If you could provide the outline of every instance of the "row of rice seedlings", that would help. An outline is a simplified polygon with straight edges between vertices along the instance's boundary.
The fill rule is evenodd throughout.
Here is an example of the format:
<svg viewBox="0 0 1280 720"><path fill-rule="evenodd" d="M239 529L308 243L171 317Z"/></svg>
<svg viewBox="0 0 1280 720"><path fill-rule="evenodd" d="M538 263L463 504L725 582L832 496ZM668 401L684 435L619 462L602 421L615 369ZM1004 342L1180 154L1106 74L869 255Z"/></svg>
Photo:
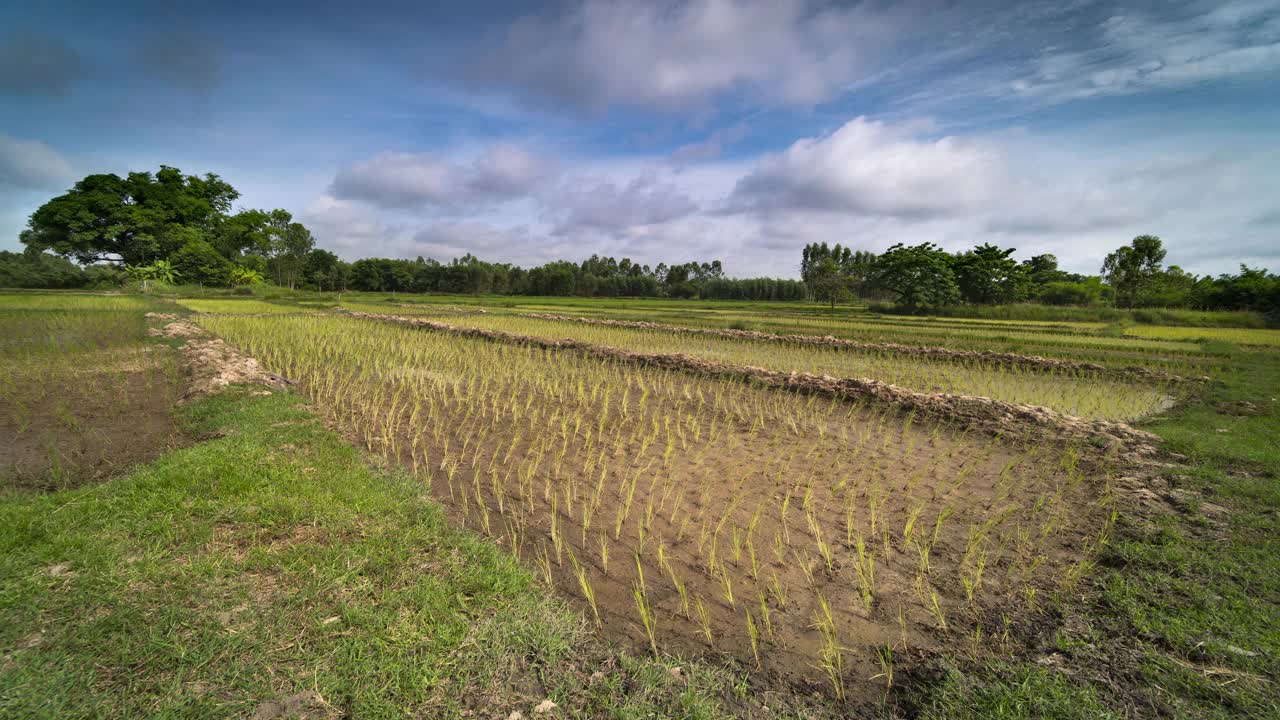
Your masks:
<svg viewBox="0 0 1280 720"><path fill-rule="evenodd" d="M1124 420L1137 418L1163 405L1170 396L1182 392L1176 385L1119 381L1085 371L1036 369L1004 366L977 360L962 361L932 360L886 351L855 351L849 349L681 333L672 331L587 324L507 315L485 314L450 319L453 324L549 338L571 338L585 342L647 352L684 353L719 362L841 377L867 377L922 391L934 391L989 397L1011 402L1045 406L1079 417Z"/></svg>
<svg viewBox="0 0 1280 720"><path fill-rule="evenodd" d="M1136 365L1162 368L1183 375L1204 374L1196 370L1205 359L1203 348L1192 340L1199 336L1189 335L1182 341L1101 335L1099 323L1051 323L1047 325L1008 322L972 321L967 319L861 315L836 318L779 314L775 307L763 312L738 311L716 312L688 309L638 312L575 307L570 310L548 307L528 310L612 319L653 321L676 326L718 329L737 326L777 334L832 336L856 341L943 347L966 350L992 350L1087 361L1118 367ZM384 307L366 308L372 312L388 312Z"/></svg>
<svg viewBox="0 0 1280 720"><path fill-rule="evenodd" d="M761 662L780 630L794 633L810 623L793 609L840 599L820 624L832 635L817 663L844 678L841 629L854 616L896 627L901 619L888 614L876 581L883 571L917 576L917 596L900 598L914 617L931 617L938 631L953 627L947 616L1046 581L1048 567L1042 559L1028 573L1014 558L1043 558L1069 524L1066 512L1085 489L1066 455L1056 464L1049 450L1030 444L1011 453L1003 441L899 413L892 408L763 390L752 386L518 345L508 345L341 317L203 317L202 323L288 377L299 378L330 421L348 430L368 448L417 469L478 530L508 538L507 545L531 562L548 585L567 575L566 589L582 597L603 627L627 609L601 604L600 583L629 587L634 621L653 651L685 627L713 646L744 652ZM944 593L964 571L971 580L968 596ZM610 562L611 547L632 551L635 564ZM991 515L982 506L999 498L1005 503ZM971 569L977 557L985 558L980 576ZM998 583L986 581L997 565L1002 571ZM1035 506L1017 500L1043 497Z"/></svg>

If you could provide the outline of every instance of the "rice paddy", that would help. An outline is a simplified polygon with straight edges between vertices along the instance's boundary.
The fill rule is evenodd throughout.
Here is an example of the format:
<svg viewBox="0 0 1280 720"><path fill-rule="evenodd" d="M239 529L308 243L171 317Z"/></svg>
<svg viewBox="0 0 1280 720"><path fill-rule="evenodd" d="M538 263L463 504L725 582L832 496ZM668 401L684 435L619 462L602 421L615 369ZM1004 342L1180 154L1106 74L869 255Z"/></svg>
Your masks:
<svg viewBox="0 0 1280 720"><path fill-rule="evenodd" d="M1118 533L1131 537L1134 466L1125 435L1054 435L1044 426L1015 424L1033 404L1089 420L1176 424L1181 405L1200 407L1208 385L1117 369L1122 365L1229 376L1232 363L1264 351L1268 330L1142 327L1146 339L1090 323L882 317L859 314L830 318L799 305L790 310L673 303L577 305L571 311L595 319L644 319L674 327L638 327L529 316L530 311L565 312L556 302L481 310L456 298L434 303L209 297L168 301L132 296L51 293L0 295L0 429L6 434L2 501L106 478L175 444L170 413L191 385L170 345L226 342L284 379L331 431L446 517L463 535L479 538L569 610L586 636L594 633L627 657L692 668L725 667L755 690L820 704L833 717L873 707L946 657L979 664L1039 656L1063 606L1111 573ZM1003 400L990 420L909 403L905 395L834 394L725 368L868 378L925 393L956 393ZM274 550L241 551L248 537L309 539L308 512L290 511L292 531L240 524L246 538L224 546L249 577L275 563ZM1004 350L1014 333L1053 357L1102 363L1103 370L928 350ZM1244 438L1243 424L1269 410L1266 399L1217 406L1210 435ZM366 611L326 610L270 642L281 648L316 624L338 628ZM353 609L348 562L313 592ZM396 577L434 573L441 560L417 561L415 547L399 547ZM821 336L809 342L692 331L733 327ZM448 324L429 327L333 312L336 304L347 310L418 316ZM465 608L471 597L467 578L455 578L440 597ZM146 337L168 322L216 335ZM476 696L480 688L460 686L426 691L432 698ZM290 487L307 487L319 469L308 459ZM823 335L883 344L859 349L823 341ZM504 658L530 652L518 639L501 642ZM282 441L268 457L293 455L295 443ZM243 485L275 482L268 469ZM1234 644L1255 647L1243 629ZM280 392L278 382L247 397ZM346 552L320 542L316 553ZM380 648L386 637L361 629ZM251 658L270 665L275 651ZM92 652L94 667L112 662ZM196 314L173 321L177 308ZM651 361L678 356L699 362Z"/></svg>
<svg viewBox="0 0 1280 720"><path fill-rule="evenodd" d="M66 487L117 471L120 467L151 456L174 440L169 412L177 397L179 367L169 348L146 343L146 326L142 311L149 305L137 297L9 295L0 297L0 438L0 491L20 487Z"/></svg>
<svg viewBox="0 0 1280 720"><path fill-rule="evenodd" d="M982 626L989 610L1001 607L1008 624L1088 567L1089 549L1108 531L1107 479L1070 447L1037 444L1018 446L947 423L917 420L894 409L770 390L734 381L345 317L225 316L201 317L202 325L302 385L328 420L369 450L413 470L459 521L498 540L566 595L577 599L605 633L653 651L726 652L777 674L824 678L838 696L852 676L868 676L875 647L929 649L954 633L999 643L1011 628Z"/></svg>
<svg viewBox="0 0 1280 720"><path fill-rule="evenodd" d="M311 311L306 308L295 306L277 304L254 299L233 299L199 298L178 300L177 304L198 313L265 314L287 314Z"/></svg>
<svg viewBox="0 0 1280 720"><path fill-rule="evenodd" d="M469 314L445 318L450 324L553 339L567 338L593 344L653 353L682 353L717 362L759 367L785 372L801 372L838 377L872 378L923 392L939 392L986 397L1022 404L1045 406L1069 415L1091 419L1132 420L1166 406L1183 390L1173 383L1138 383L1079 370L1012 367L981 360L947 360L905 356L893 351L861 351L847 348L684 333L643 328L611 326L497 314Z"/></svg>

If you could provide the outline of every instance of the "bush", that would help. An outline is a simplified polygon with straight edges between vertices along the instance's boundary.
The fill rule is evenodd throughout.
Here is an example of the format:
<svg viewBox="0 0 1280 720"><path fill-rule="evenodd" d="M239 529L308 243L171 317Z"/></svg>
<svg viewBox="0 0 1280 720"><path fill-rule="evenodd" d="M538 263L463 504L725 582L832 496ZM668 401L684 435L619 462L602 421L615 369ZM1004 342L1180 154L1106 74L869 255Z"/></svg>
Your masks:
<svg viewBox="0 0 1280 720"><path fill-rule="evenodd" d="M195 241L185 245L170 257L170 261L176 274L183 283L217 287L230 285L231 279L232 264L207 241Z"/></svg>
<svg viewBox="0 0 1280 720"><path fill-rule="evenodd" d="M1048 305L1061 306L1069 305L1084 306L1097 305L1102 299L1102 287L1095 283L1051 282L1043 285L1036 298L1041 302Z"/></svg>

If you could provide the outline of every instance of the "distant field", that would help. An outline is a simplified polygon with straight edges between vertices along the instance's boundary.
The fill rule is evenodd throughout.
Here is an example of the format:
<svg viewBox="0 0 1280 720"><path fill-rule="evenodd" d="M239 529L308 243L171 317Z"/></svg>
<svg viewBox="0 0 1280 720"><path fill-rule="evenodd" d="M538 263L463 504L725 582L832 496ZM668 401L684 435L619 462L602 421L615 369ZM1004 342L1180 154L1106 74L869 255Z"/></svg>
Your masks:
<svg viewBox="0 0 1280 720"><path fill-rule="evenodd" d="M282 314L306 312L311 310L297 306L273 303L252 299L184 299L177 301L178 304L199 313L257 314L261 313Z"/></svg>
<svg viewBox="0 0 1280 720"><path fill-rule="evenodd" d="M1206 328L1155 326L1137 326L1125 330L1126 335L1148 338L1187 340L1204 339L1227 342L1239 345L1250 345L1274 347L1280 347L1280 330L1245 328Z"/></svg>

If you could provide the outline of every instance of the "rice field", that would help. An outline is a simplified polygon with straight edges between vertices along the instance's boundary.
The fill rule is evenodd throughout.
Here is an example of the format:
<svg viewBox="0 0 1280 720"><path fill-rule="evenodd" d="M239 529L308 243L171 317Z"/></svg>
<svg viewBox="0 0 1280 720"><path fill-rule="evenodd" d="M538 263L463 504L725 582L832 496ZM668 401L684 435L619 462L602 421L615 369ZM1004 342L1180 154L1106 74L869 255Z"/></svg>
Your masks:
<svg viewBox="0 0 1280 720"><path fill-rule="evenodd" d="M277 304L254 299L218 299L200 298L198 299L183 299L176 301L179 305L198 313L247 314L287 314L313 311L312 310L296 306Z"/></svg>
<svg viewBox="0 0 1280 720"><path fill-rule="evenodd" d="M568 339L636 351L659 353L681 353L719 362L759 367L785 372L801 372L838 377L872 378L923 392L940 392L987 397L1015 403L1044 406L1069 415L1091 419L1132 420L1167 406L1182 390L1172 384L1138 383L1082 371L1046 370L1004 366L981 360L935 360L888 351L864 351L842 348L603 325L498 314L470 314L444 318L451 324L552 339Z"/></svg>
<svg viewBox="0 0 1280 720"><path fill-rule="evenodd" d="M51 310L74 311L123 311L155 309L156 302L148 298L132 295L15 292L0 294L0 310Z"/></svg>
<svg viewBox="0 0 1280 720"><path fill-rule="evenodd" d="M1108 334L1102 323L997 320L874 315L842 308L833 315L822 308L795 304L676 303L669 301L579 301L575 304L551 304L534 299L526 302L506 301L484 305L489 314L551 313L603 319L634 320L697 328L754 330L776 334L826 335L863 342L886 342L967 350L987 350L1035 355L1097 363L1115 367L1138 366L1159 369L1182 375L1213 374L1210 370L1221 358L1205 350L1195 338L1163 339ZM464 297L448 296L425 301L376 301L368 297L344 297L341 307L358 311L444 318L471 306Z"/></svg>
<svg viewBox="0 0 1280 720"><path fill-rule="evenodd" d="M1280 330L1253 328L1214 328L1155 326L1137 326L1126 329L1125 335L1142 338L1155 338L1165 340L1207 340L1225 342L1245 346L1280 347Z"/></svg>
<svg viewBox="0 0 1280 720"><path fill-rule="evenodd" d="M892 672L892 657L960 638L994 652L1045 595L1079 578L1110 521L1108 476L1071 447L1036 443L1020 446L944 422L918 420L893 408L782 392L736 381L340 316L209 315L199 323L283 375L296 379L328 421L364 447L414 472L460 523L491 536L580 606L604 633L648 652L726 653L769 673L824 682L837 697L867 677ZM998 607L1003 627L985 620Z"/></svg>
<svg viewBox="0 0 1280 720"><path fill-rule="evenodd" d="M178 396L179 365L167 347L147 343L144 310L151 305L135 297L91 296L0 295L0 438L0 491L21 487L59 488L71 486L87 479L115 472L119 467L150 456L173 440L169 413Z"/></svg>

